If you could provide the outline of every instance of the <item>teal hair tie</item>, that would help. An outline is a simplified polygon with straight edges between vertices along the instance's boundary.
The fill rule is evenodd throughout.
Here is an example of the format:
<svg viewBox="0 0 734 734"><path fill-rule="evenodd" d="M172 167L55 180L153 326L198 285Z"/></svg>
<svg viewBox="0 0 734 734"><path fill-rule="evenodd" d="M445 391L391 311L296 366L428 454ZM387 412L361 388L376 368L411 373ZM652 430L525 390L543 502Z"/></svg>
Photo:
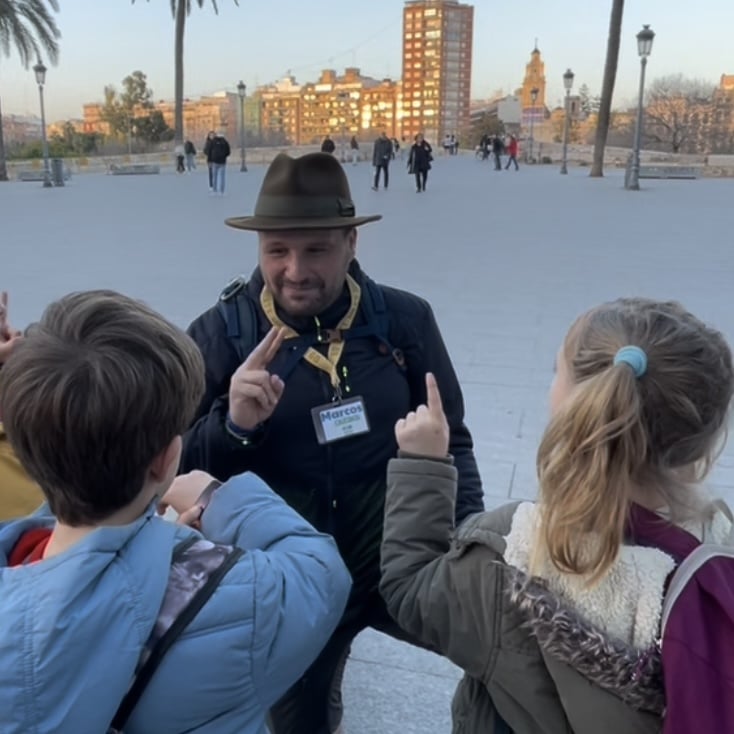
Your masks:
<svg viewBox="0 0 734 734"><path fill-rule="evenodd" d="M648 359L644 350L636 346L625 346L618 350L613 361L614 366L623 363L629 366L633 371L636 378L640 378L647 372Z"/></svg>

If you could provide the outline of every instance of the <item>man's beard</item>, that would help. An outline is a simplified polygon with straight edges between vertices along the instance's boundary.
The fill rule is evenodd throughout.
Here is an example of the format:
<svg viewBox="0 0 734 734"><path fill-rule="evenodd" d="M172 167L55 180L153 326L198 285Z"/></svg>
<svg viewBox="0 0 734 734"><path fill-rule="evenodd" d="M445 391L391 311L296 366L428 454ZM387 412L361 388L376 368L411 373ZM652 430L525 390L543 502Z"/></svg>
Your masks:
<svg viewBox="0 0 734 734"><path fill-rule="evenodd" d="M287 313L297 317L315 317L330 305L330 298L326 292L325 283L317 278L299 283L284 281L275 283L275 297L279 304Z"/></svg>

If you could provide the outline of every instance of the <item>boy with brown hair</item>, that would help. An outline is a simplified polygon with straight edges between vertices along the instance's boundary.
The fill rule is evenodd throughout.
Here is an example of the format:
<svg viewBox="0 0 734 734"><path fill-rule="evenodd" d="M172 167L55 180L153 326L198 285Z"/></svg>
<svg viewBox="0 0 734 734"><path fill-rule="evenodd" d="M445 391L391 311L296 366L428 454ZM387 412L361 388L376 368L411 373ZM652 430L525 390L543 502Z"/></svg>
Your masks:
<svg viewBox="0 0 734 734"><path fill-rule="evenodd" d="M308 667L334 630L345 605L351 581L331 538L318 533L252 474L236 476L222 486L202 471L174 480L181 452L181 434L190 422L203 392L203 363L196 345L182 332L142 303L107 290L68 295L50 306L0 371L0 407L9 439L26 471L41 487L48 502L32 517L0 525L0 643L5 663L0 674L0 702L5 712L4 733L106 731L131 686L154 657L157 669L126 718L125 732L263 733L265 712ZM158 518L159 499L201 527L202 534ZM201 603L182 625L175 615L176 597L190 593ZM280 337L275 330L261 347L269 350ZM156 645L165 627L169 648Z"/></svg>

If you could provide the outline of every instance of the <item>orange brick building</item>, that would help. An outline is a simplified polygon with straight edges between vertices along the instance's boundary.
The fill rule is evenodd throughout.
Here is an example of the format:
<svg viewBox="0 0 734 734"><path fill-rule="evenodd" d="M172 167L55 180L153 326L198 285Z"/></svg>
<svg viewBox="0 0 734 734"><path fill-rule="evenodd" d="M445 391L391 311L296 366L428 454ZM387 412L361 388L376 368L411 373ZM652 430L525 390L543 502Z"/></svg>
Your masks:
<svg viewBox="0 0 734 734"><path fill-rule="evenodd" d="M399 135L400 84L389 79L379 80L361 75L358 68L347 68L342 76L331 70L324 70L318 81L299 85L292 76L275 84L259 88L257 92L261 100L262 131L265 139L297 145L318 143L328 134L337 142L345 143L354 135L362 142L373 139L384 130L391 137Z"/></svg>
<svg viewBox="0 0 734 734"><path fill-rule="evenodd" d="M411 138L421 131L435 143L449 133L465 137L470 127L470 110L474 8L454 0L407 0L403 13L403 96L401 134Z"/></svg>

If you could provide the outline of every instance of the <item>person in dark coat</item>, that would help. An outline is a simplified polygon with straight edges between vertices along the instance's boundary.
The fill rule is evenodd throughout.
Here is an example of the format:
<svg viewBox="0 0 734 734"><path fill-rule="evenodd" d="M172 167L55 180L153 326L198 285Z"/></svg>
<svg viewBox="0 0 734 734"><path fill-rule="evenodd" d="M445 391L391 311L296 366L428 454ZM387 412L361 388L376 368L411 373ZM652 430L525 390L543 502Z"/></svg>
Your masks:
<svg viewBox="0 0 734 734"><path fill-rule="evenodd" d="M184 144L184 151L186 159L186 168L189 173L196 169L196 149L192 141L187 139Z"/></svg>
<svg viewBox="0 0 734 734"><path fill-rule="evenodd" d="M484 161L488 160L490 150L491 140L490 136L487 134L485 134L481 137L479 145L481 153L481 160Z"/></svg>
<svg viewBox="0 0 734 734"><path fill-rule="evenodd" d="M387 189L389 181L389 164L394 155L394 149L392 141L388 137L384 130L375 142L373 148L373 166L375 170L374 175L373 190L377 191L379 187L380 172L382 171L384 176L384 188Z"/></svg>
<svg viewBox="0 0 734 734"><path fill-rule="evenodd" d="M356 136L353 135L350 141L351 158L353 166L358 164L359 160L359 143Z"/></svg>
<svg viewBox="0 0 734 734"><path fill-rule="evenodd" d="M317 529L333 535L353 579L353 591L342 621L315 664L270 713L273 734L331 734L341 722L341 679L353 638L369 626L401 639L409 639L390 618L378 590L387 463L397 449L393 427L397 419L426 401L425 372L433 372L445 396L445 407L451 429L451 449L459 475L456 523L483 509L482 490L469 431L465 425L462 392L430 305L414 294L373 283L356 262L357 227L380 219L379 215L357 217L344 169L332 155L316 153L294 158L280 154L267 171L253 215L226 220L230 226L259 233L259 264L248 281L235 280L212 307L193 322L188 330L204 355L207 379L205 395L194 422L185 436L181 470L204 469L221 480L246 471L255 472ZM249 358L253 348L275 328L281 330L274 348L262 359Z"/></svg>
<svg viewBox="0 0 734 734"><path fill-rule="evenodd" d="M495 135L492 144L492 149L495 160L495 170L502 170L501 160L501 156L504 151L504 143L499 135Z"/></svg>
<svg viewBox="0 0 734 734"><path fill-rule="evenodd" d="M212 160L212 144L216 136L215 131L210 131L207 136L203 150L207 163L208 171L209 191L214 192L214 180Z"/></svg>
<svg viewBox="0 0 734 734"><path fill-rule="evenodd" d="M335 144L329 135L326 135L321 145L321 152L323 153L334 154L335 150Z"/></svg>
<svg viewBox="0 0 734 734"><path fill-rule="evenodd" d="M213 189L214 194L224 195L226 179L226 169L227 159L231 153L231 149L229 143L221 132L218 132L212 140L210 146L210 153Z"/></svg>
<svg viewBox="0 0 734 734"><path fill-rule="evenodd" d="M416 185L416 191L419 193L425 191L428 173L431 168L432 154L432 148L421 133L415 136L415 141L411 149L408 161L409 172L415 175Z"/></svg>

